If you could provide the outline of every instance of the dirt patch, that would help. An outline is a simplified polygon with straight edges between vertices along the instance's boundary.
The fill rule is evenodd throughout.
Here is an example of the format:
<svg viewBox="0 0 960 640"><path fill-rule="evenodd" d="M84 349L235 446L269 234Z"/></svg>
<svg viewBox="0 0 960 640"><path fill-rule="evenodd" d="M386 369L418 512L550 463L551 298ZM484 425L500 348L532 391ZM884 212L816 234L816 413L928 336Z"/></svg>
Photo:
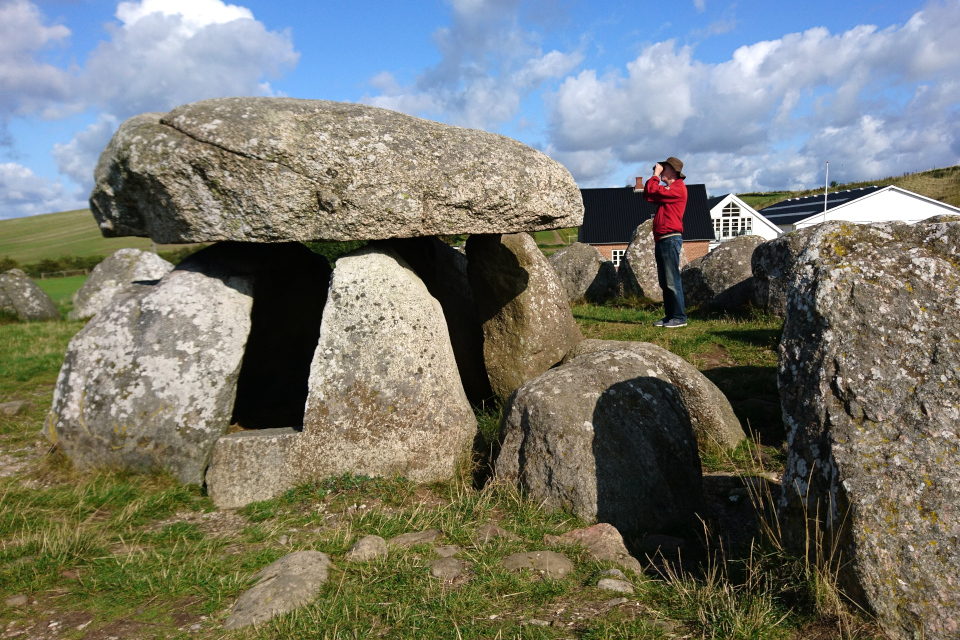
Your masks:
<svg viewBox="0 0 960 640"><path fill-rule="evenodd" d="M242 530L250 524L249 520L233 511L197 512L177 512L174 516L158 522L148 528L147 532L158 532L172 525L180 523L194 524L208 536L215 538L239 536Z"/></svg>

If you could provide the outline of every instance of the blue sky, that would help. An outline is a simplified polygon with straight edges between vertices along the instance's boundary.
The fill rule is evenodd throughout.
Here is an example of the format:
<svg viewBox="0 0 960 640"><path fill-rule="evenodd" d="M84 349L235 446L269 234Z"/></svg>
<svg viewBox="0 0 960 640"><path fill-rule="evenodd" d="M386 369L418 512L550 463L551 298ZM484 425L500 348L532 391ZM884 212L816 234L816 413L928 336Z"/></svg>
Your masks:
<svg viewBox="0 0 960 640"><path fill-rule="evenodd" d="M670 3L558 0L426 0L411 2L224 2L220 0L0 0L0 219L86 206L96 159L121 121L139 112L167 110L184 102L231 95L271 95L367 103L457 125L491 130L519 139L564 163L581 186L623 186L670 154L684 159L688 182L704 182L712 194L815 186L823 182L825 161L830 159L831 179L850 181L960 164L960 0L784 3L752 1L680 0Z"/></svg>

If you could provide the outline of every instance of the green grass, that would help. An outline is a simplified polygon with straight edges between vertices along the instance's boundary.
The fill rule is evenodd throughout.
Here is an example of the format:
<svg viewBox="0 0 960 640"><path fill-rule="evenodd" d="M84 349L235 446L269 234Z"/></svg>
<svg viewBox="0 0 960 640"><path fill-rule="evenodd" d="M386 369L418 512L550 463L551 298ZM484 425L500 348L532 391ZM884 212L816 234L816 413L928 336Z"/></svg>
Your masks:
<svg viewBox="0 0 960 640"><path fill-rule="evenodd" d="M53 259L63 256L109 255L119 249L128 247L146 250L151 248L151 239L134 237L104 238L91 212L87 209L0 220L0 257L9 257L21 263L32 263L46 258ZM185 245L156 245L158 251L171 250Z"/></svg>
<svg viewBox="0 0 960 640"><path fill-rule="evenodd" d="M36 284L59 305L64 305L71 302L73 294L80 289L89 277L86 275L80 275L60 278L35 279Z"/></svg>
<svg viewBox="0 0 960 640"><path fill-rule="evenodd" d="M876 629L842 607L829 580L777 547L775 540L760 538L747 556L704 554L705 564L694 572L627 574L637 591L617 608L603 604L616 595L595 588L601 572L613 565L592 560L581 547L554 547L544 539L585 525L563 511L548 511L508 486L489 484L478 490L468 475L443 484L417 485L405 479L344 476L303 484L272 500L252 504L236 512L218 512L200 488L181 485L166 474L140 475L109 470L77 471L58 453L47 453L38 437L67 341L84 323L0 324L0 400L28 399L33 405L25 415L0 418L0 457L24 465L0 481L0 599L23 593L32 604L22 608L0 608L0 623L8 634L32 628L32 636L60 621L58 637L229 638L573 638L588 639L693 637L774 640L790 637L839 637L837 625L846 624L846 637L879 637ZM643 302L621 301L606 307L580 305L573 310L585 334L592 337L650 340L669 347L721 381L721 372L751 367L770 373L779 326L775 319L747 314L735 318L692 314L688 329L670 333L650 327L659 310ZM287 553L301 548L326 552L333 560L330 578L313 603L256 628L225 634L220 624L256 571ZM363 563L348 562L344 554L357 539L370 533L386 537L431 528L442 530L440 543L460 545L467 570L452 585L431 578L427 563L436 556L430 545L391 551L389 558ZM504 570L499 562L509 553L553 548L573 560L574 573L555 582ZM475 546L471 537L480 524L492 521L520 536L520 540ZM491 406L477 416L485 444L495 448L499 430L500 410ZM733 398L771 394L766 377L744 383L736 372L739 387L727 391ZM752 470L748 446L725 461L744 472ZM553 622L551 626L526 625L531 618Z"/></svg>

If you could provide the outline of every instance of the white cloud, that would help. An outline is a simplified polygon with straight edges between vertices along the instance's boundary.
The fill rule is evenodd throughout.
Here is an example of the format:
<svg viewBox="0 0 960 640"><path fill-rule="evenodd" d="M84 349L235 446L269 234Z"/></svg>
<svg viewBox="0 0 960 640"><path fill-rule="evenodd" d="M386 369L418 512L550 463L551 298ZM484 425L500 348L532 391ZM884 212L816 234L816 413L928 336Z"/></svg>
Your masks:
<svg viewBox="0 0 960 640"><path fill-rule="evenodd" d="M843 182L960 163L960 47L960 1L931 4L903 25L882 29L865 24L834 36L822 27L738 48L727 62L709 65L694 59L693 50L670 41L650 45L622 71L599 76L591 69L566 79L549 99L551 129L547 151L556 158L577 157L573 172L578 179L595 184L620 184L631 171L648 172L647 164L667 154L683 158L692 181L739 190L812 185L822 174L824 160L831 160L831 176ZM599 158L612 167L607 174L598 173ZM586 161L584 153L593 154L594 161Z"/></svg>
<svg viewBox="0 0 960 640"><path fill-rule="evenodd" d="M68 177L86 191L93 189L93 171L99 156L109 142L119 124L117 118L108 114L101 114L96 123L92 124L85 130L77 134L70 142L65 144L59 143L55 144L52 153L59 172Z"/></svg>
<svg viewBox="0 0 960 640"><path fill-rule="evenodd" d="M68 99L71 91L71 76L62 70L38 60L37 55L46 48L63 43L70 37L70 30L62 25L46 26L37 7L27 0L9 0L0 3L0 122L5 122L12 116L41 112L52 104Z"/></svg>
<svg viewBox="0 0 960 640"><path fill-rule="evenodd" d="M520 0L450 0L453 19L450 27L440 29L434 33L434 41L442 55L441 63L423 73L410 85L402 86L389 73L381 73L369 82L380 94L363 98L365 103L415 115L435 117L457 125L493 130L516 117L525 98L551 80L561 78L579 65L583 58L579 51L566 53L555 50L544 53L538 43L538 35L519 26Z"/></svg>
<svg viewBox="0 0 960 640"><path fill-rule="evenodd" d="M87 205L76 192L70 191L60 182L53 182L35 174L28 168L15 163L0 163L0 219L2 219L81 208Z"/></svg>

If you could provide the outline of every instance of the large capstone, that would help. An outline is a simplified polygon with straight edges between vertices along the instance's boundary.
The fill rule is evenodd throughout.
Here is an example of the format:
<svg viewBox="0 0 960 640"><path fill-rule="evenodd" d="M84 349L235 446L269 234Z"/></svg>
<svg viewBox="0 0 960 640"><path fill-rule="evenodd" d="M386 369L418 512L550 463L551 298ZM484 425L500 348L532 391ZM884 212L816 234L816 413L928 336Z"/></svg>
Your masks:
<svg viewBox="0 0 960 640"><path fill-rule="evenodd" d="M608 522L624 533L662 532L689 527L703 507L701 468L696 438L677 388L653 374L648 360L634 351L618 350L586 354L547 372L519 388L505 407L501 433L502 448L495 464L496 477L522 488L532 500L551 509L565 508L588 522Z"/></svg>
<svg viewBox="0 0 960 640"><path fill-rule="evenodd" d="M484 362L483 347L484 340L482 324L475 305L468 277L466 255L437 238L392 239L388 244L415 272L427 288L429 292L441 305L465 393L472 404L480 406L493 396Z"/></svg>
<svg viewBox="0 0 960 640"><path fill-rule="evenodd" d="M90 206L105 236L148 236L159 242L355 240L468 233L501 233L577 226L582 223L583 208L579 189L567 169L546 155L505 136L446 125L371 106L289 98L226 98L186 104L166 114L150 113L134 117L123 123L98 161Z"/></svg>
<svg viewBox="0 0 960 640"><path fill-rule="evenodd" d="M802 550L807 542L821 545L828 557L839 558L840 586L872 611L890 638L956 639L960 633L960 353L960 222L862 225L830 221L817 227L800 255L787 296L786 321L780 346L779 385L790 446L784 477L779 521L787 541Z"/></svg>
<svg viewBox="0 0 960 640"><path fill-rule="evenodd" d="M599 250L589 244L575 243L558 251L549 257L548 261L555 270L567 297L570 302L586 301L596 303L601 303L616 296L618 292L617 271L612 262L603 257Z"/></svg>
<svg viewBox="0 0 960 640"><path fill-rule="evenodd" d="M659 284L658 274L654 250L655 244L652 229L653 222L651 218L636 228L618 269L618 274L622 295L644 297L660 303L663 299L663 294ZM684 267L687 263L685 253L681 251L679 267Z"/></svg>
<svg viewBox="0 0 960 640"><path fill-rule="evenodd" d="M0 274L0 312L16 316L21 321L35 321L60 319L60 313L56 305L48 295L22 271L18 269L13 269Z"/></svg>
<svg viewBox="0 0 960 640"><path fill-rule="evenodd" d="M730 450L747 438L729 402L717 386L686 360L652 343L640 342L587 339L574 346L563 360L564 364L584 355L604 351L629 350L641 356L647 364L646 375L658 378L674 386L679 394L687 410L698 441L699 450L705 452L715 452L719 449Z"/></svg>
<svg viewBox="0 0 960 640"><path fill-rule="evenodd" d="M687 305L720 311L730 311L742 308L753 300L754 282L752 275L751 261L755 248L764 242L762 236L742 236L726 241L708 254L691 262L682 269L681 276L684 295Z"/></svg>
<svg viewBox="0 0 960 640"><path fill-rule="evenodd" d="M499 398L506 399L517 387L539 375L560 361L569 349L583 338L570 310L566 295L556 274L530 235L524 233L508 235L474 235L467 240L468 273L475 301L482 322L484 337L484 357L491 387Z"/></svg>
<svg viewBox="0 0 960 640"><path fill-rule="evenodd" d="M175 266L153 253L131 248L125 248L117 251L102 261L94 268L86 282L73 296L73 308L69 315L70 319L83 319L92 317L108 305L113 296L122 288L135 282L146 282L158 280L171 271Z"/></svg>
<svg viewBox="0 0 960 640"><path fill-rule="evenodd" d="M368 246L338 259L333 275L311 370L303 434L293 446L292 473L301 480L347 473L376 476L400 474L418 482L449 479L472 445L478 425L462 386L441 306L402 258L388 248Z"/></svg>

